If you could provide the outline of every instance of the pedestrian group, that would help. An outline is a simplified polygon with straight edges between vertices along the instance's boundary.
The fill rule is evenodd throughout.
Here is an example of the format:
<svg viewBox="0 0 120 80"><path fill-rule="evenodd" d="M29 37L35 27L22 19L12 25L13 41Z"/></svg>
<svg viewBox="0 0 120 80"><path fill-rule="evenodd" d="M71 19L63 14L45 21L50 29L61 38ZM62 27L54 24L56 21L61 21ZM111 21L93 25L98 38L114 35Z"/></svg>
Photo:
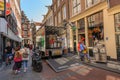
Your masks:
<svg viewBox="0 0 120 80"><path fill-rule="evenodd" d="M23 72L26 72L28 68L28 63L30 55L31 53L32 55L31 49L30 51L31 47L29 50L29 45L25 44L23 48L22 48L19 46L18 46L13 49L11 46L10 42L7 42L7 47L5 49L5 56L6 66L10 65L12 60L14 61L13 70L14 74L16 74L20 72L22 65L23 67Z"/></svg>

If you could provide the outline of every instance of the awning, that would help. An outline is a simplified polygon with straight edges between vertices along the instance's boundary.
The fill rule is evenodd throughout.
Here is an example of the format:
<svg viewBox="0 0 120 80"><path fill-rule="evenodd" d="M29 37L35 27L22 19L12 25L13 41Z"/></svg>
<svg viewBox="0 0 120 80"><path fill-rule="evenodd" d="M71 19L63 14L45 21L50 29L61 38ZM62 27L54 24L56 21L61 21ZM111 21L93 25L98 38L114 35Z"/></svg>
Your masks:
<svg viewBox="0 0 120 80"><path fill-rule="evenodd" d="M3 32L0 33L4 36L5 36L10 39L15 41L20 42L23 40L18 37L19 36L13 35L13 37L10 36Z"/></svg>
<svg viewBox="0 0 120 80"><path fill-rule="evenodd" d="M55 34L59 35L63 33L64 30L65 32L65 28L63 27L51 26L45 26L46 30L46 34Z"/></svg>

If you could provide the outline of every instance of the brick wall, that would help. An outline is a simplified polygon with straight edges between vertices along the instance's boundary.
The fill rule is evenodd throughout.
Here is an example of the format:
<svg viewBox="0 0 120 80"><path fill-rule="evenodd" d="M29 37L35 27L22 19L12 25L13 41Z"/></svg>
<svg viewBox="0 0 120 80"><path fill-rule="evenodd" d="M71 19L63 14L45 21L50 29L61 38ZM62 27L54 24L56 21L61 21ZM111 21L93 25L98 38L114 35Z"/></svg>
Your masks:
<svg viewBox="0 0 120 80"><path fill-rule="evenodd" d="M110 7L113 7L117 5L120 5L120 0L109 0L110 2Z"/></svg>

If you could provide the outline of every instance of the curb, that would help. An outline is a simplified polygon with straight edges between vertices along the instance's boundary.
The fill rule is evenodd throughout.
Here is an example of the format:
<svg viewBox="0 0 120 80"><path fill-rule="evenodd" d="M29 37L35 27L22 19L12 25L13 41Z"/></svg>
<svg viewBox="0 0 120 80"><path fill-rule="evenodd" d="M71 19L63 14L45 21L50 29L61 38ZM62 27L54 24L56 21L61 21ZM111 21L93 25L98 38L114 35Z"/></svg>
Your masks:
<svg viewBox="0 0 120 80"><path fill-rule="evenodd" d="M104 66L99 64L87 63L83 62L83 64L84 64L98 68L112 72L120 74L120 70L115 69Z"/></svg>

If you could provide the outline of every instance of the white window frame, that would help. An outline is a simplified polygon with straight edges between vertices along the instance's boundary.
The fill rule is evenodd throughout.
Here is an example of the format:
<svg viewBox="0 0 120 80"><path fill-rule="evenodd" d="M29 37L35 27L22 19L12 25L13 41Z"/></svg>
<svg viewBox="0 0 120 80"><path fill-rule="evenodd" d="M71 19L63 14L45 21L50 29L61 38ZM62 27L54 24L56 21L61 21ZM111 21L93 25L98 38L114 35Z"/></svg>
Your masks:
<svg viewBox="0 0 120 80"><path fill-rule="evenodd" d="M61 23L61 12L59 10L58 15L58 23Z"/></svg>
<svg viewBox="0 0 120 80"><path fill-rule="evenodd" d="M79 14L81 11L81 0L72 0L72 16Z"/></svg>
<svg viewBox="0 0 120 80"><path fill-rule="evenodd" d="M62 9L63 20L66 19L66 15L67 17L66 12L66 5L64 5Z"/></svg>
<svg viewBox="0 0 120 80"><path fill-rule="evenodd" d="M55 26L57 26L57 16L55 16Z"/></svg>
<svg viewBox="0 0 120 80"><path fill-rule="evenodd" d="M57 7L61 6L60 5L60 0L57 0Z"/></svg>
<svg viewBox="0 0 120 80"><path fill-rule="evenodd" d="M86 0L85 1L86 5L85 3L86 7L87 8L88 8L100 2L100 0ZM89 1L89 3L87 2Z"/></svg>

